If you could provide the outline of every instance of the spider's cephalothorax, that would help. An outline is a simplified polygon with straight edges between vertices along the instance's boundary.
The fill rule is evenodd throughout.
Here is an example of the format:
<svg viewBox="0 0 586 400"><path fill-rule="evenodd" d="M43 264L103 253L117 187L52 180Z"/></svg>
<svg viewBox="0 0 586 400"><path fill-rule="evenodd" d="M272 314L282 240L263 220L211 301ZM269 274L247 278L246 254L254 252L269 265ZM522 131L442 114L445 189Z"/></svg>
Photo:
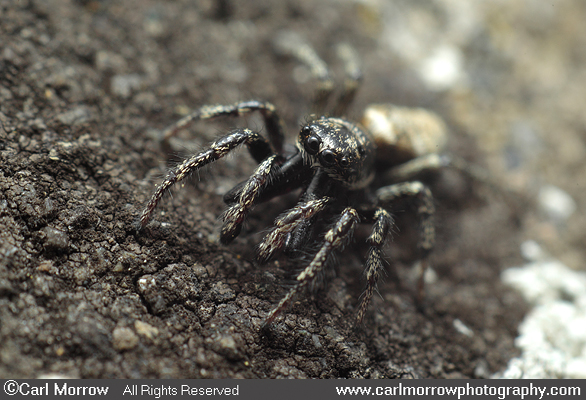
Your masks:
<svg viewBox="0 0 586 400"><path fill-rule="evenodd" d="M311 166L315 169L322 169L332 179L339 181L350 190L363 189L369 185L374 177L375 144L374 139L368 132L343 119L322 117L303 127L300 132L298 144L298 148L302 155L305 164Z"/></svg>
<svg viewBox="0 0 586 400"><path fill-rule="evenodd" d="M349 242L358 223L372 224L372 231L367 240L370 247L365 265L366 289L357 312L358 322L363 319L383 267L382 249L393 226L390 205L401 198L408 198L416 204L420 222L419 254L421 259L420 294L427 257L434 245L433 202L430 191L420 182L410 180L418 171L447 165L451 160L433 153L442 149L445 128L438 116L423 110L402 108L386 104L369 106L363 120L364 127L341 118L315 117L301 127L295 151L287 153L283 149L285 126L271 103L252 100L231 105L204 106L181 120L164 132L163 139L165 143L179 130L197 120L259 112L264 118L268 138L246 128L236 129L212 143L208 149L188 159L172 170L158 187L141 214L139 226L146 226L159 201L172 186L200 168L223 157L244 143L259 165L248 179L231 190L223 197L228 207L224 214L220 238L223 243L229 243L239 234L247 213L254 205L296 189L302 189L297 205L280 215L272 228L258 246L258 260L264 263L282 251L285 255L308 254L304 268L289 291L267 316L264 323L271 323L297 293L314 283L324 270L332 253L341 249ZM278 36L275 42L279 51L292 55L309 66L319 83L314 100L314 109L324 113L333 88L327 67L309 46L294 36ZM337 51L345 63L347 76L344 89L333 106L334 115L344 115L354 96L361 77L354 54L349 46L341 45ZM373 185L386 179L393 183L377 188ZM385 171L376 171L374 163L387 166Z"/></svg>

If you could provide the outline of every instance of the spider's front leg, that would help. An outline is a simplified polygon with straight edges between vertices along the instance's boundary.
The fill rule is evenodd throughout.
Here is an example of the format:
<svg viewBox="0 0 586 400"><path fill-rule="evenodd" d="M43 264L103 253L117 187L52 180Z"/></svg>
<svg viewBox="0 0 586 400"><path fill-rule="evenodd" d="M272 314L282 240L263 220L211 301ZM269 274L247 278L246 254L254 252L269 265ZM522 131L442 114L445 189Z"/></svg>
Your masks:
<svg viewBox="0 0 586 400"><path fill-rule="evenodd" d="M170 171L164 181L159 185L144 209L139 219L139 229L144 228L150 219L157 205L166 192L175 184L185 178L198 169L223 157L242 144L246 144L251 154L256 159L264 160L250 179L262 181L266 179L278 157L273 156L273 150L269 142L263 137L257 133L245 128L243 129L237 129L225 136L212 143L209 149L198 154L186 160L178 166ZM243 193L241 196L242 201L248 202L247 194Z"/></svg>
<svg viewBox="0 0 586 400"><path fill-rule="evenodd" d="M224 244L230 243L240 232L247 213L254 204L256 200L267 183L271 175L274 175L275 171L278 167L277 161L282 157L276 155L272 155L262 162L251 176L246 182L240 193L238 201L229 207L223 215L223 223L220 236L220 241Z"/></svg>
<svg viewBox="0 0 586 400"><path fill-rule="evenodd" d="M350 239L359 220L358 212L353 208L347 207L340 215L335 223L326 233L324 237L324 242L309 265L297 276L296 283L274 309L270 311L265 321L264 326L271 324L274 320L287 306L294 297L316 279L316 278L326 267L328 258L332 252L343 247Z"/></svg>

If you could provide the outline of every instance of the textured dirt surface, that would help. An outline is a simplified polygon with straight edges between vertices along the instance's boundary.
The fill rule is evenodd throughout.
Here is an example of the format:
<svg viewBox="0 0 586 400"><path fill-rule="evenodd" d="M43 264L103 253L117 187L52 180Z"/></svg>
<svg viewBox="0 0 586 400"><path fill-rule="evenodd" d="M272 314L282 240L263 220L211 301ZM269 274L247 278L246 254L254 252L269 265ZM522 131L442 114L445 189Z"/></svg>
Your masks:
<svg viewBox="0 0 586 400"><path fill-rule="evenodd" d="M86 378L171 378L253 377L334 378L488 377L504 368L515 352L513 340L525 309L522 299L500 283L501 270L520 263L519 244L526 239L537 240L573 268L584 267L584 217L580 215L568 221L553 221L535 208L533 198L543 183L555 184L573 196L579 207L584 204L583 178L585 150L584 83L584 6L577 2L543 6L543 2L519 1L457 7L441 2L373 2L247 1L5 1L0 4L0 377L37 377L51 375ZM270 41L281 28L299 31L339 73L333 45L346 40L359 50L364 63L365 80L351 117L373 101L431 108L445 118L453 133L449 151L487 168L495 180L515 191L518 201L509 201L451 171L430 175L428 182L436 195L438 246L432 258L435 282L428 285L424 311L415 308L413 276L414 220L398 210L398 228L388 249L388 274L361 327L352 323L364 284L361 279L366 229L338 260L336 274L323 289L300 299L265 333L258 330L263 318L283 293L288 271L286 258L261 266L254 264L254 246L276 215L291 204L291 198L273 201L255 208L242 235L230 247L217 244L218 218L222 211L221 194L247 177L254 166L245 151L223 160L173 192L156 211L153 222L140 235L132 228L138 213L166 171L169 155L158 145L159 132L196 106L257 98L273 101L290 127L290 142L307 112L311 83L304 68L275 54ZM261 120L253 116L245 119L199 124L174 140L171 165L234 125L262 130ZM418 55L431 53L438 44L459 49L460 78L426 81Z"/></svg>

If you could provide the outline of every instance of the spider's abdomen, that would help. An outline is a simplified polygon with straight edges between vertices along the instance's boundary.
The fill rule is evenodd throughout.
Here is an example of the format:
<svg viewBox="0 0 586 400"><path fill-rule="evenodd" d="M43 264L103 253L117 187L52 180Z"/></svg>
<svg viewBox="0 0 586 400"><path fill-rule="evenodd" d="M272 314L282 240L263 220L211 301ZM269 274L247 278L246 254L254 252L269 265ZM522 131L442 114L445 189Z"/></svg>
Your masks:
<svg viewBox="0 0 586 400"><path fill-rule="evenodd" d="M298 144L299 149L303 155L305 163L310 165L314 168L323 168L329 177L341 182L351 190L361 189L369 185L374 177L374 165L376 145L370 133L356 125L343 119L322 117L301 128Z"/></svg>
<svg viewBox="0 0 586 400"><path fill-rule="evenodd" d="M447 142L447 129L445 124L439 116L431 111L419 108L412 108L396 106L391 104L373 104L366 109L361 123L372 135L377 146L377 161L387 165L398 165L414 158L443 151Z"/></svg>

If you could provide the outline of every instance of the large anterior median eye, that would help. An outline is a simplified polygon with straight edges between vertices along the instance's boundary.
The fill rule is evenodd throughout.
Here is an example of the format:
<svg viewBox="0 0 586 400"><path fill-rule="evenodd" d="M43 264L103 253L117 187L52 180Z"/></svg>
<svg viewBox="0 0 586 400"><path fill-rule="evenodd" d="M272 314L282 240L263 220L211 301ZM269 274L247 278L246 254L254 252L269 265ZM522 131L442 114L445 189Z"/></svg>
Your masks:
<svg viewBox="0 0 586 400"><path fill-rule="evenodd" d="M336 160L336 156L334 152L326 149L320 153L320 159L323 165L326 166L330 166L334 164Z"/></svg>
<svg viewBox="0 0 586 400"><path fill-rule="evenodd" d="M313 135L310 135L305 141L304 146L306 150L309 154L314 155L319 151L319 146L320 148L321 141L317 136Z"/></svg>

